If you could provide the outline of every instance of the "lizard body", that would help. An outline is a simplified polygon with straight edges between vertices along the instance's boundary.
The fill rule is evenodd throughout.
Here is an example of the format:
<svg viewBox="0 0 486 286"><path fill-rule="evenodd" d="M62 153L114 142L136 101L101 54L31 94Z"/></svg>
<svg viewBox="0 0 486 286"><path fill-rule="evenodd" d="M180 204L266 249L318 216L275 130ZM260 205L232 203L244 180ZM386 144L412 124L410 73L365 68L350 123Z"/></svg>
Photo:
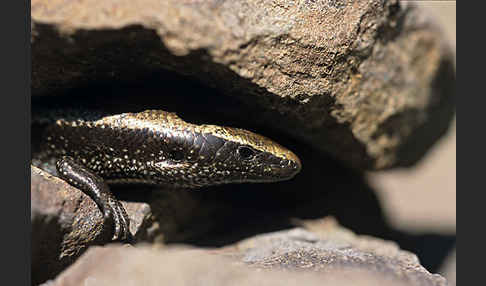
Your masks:
<svg viewBox="0 0 486 286"><path fill-rule="evenodd" d="M254 182L272 182L290 179L300 171L301 165L299 158L287 149L267 138L243 129L209 125L198 125L185 122L173 113L157 110L147 110L139 113L129 113L101 115L74 113L32 120L34 125L41 126L37 134L39 141L33 148L32 164L44 169L79 188L93 199L103 213L107 222L114 224L114 239L126 240L130 237L127 214L121 205L112 195L107 184L126 183L139 183L188 188L195 188L220 184Z"/></svg>

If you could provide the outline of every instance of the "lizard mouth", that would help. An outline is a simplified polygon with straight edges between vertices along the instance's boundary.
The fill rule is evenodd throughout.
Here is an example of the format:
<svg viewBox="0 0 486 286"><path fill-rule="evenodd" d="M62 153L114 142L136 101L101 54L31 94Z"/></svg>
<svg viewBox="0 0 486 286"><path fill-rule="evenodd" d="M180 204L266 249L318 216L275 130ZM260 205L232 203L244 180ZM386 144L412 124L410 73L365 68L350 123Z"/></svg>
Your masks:
<svg viewBox="0 0 486 286"><path fill-rule="evenodd" d="M286 160L282 160L280 164L273 164L270 166L271 170L271 173L274 174L274 179L283 180L287 180L292 178L301 171L301 166L300 161L288 160L284 159Z"/></svg>

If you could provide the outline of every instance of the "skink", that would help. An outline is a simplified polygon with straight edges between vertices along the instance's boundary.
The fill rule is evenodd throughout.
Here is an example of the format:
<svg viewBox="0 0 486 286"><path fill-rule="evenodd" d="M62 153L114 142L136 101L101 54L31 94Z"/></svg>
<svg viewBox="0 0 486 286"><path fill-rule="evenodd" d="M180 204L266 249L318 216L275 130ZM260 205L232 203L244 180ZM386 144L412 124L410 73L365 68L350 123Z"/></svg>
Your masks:
<svg viewBox="0 0 486 286"><path fill-rule="evenodd" d="M111 193L108 184L125 183L141 183L186 188L195 188L221 184L255 182L272 182L290 179L300 171L301 165L299 158L289 150L265 137L242 129L210 125L197 125L183 121L176 114L159 110L147 110L142 112L110 115L96 115L80 112L34 120L32 124L42 126L36 135L39 140L33 148L32 164L44 169L68 182L81 190L95 201L105 218L104 222L113 225L113 240L130 241L129 220L123 207Z"/></svg>

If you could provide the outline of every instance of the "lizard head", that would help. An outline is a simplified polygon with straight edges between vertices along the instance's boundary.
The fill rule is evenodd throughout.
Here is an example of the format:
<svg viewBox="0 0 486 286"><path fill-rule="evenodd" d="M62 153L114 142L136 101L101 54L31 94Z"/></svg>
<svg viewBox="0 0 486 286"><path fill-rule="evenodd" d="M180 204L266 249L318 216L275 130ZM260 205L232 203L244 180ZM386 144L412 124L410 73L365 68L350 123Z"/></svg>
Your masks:
<svg viewBox="0 0 486 286"><path fill-rule="evenodd" d="M195 132L183 132L173 137L170 142L174 142L169 152L167 159L154 164L165 174L168 169L177 170L176 177L170 184L182 187L197 187L233 183L244 183L273 182L287 180L292 178L301 170L301 163L299 159L294 153L275 142L265 137L246 130L212 125L200 125Z"/></svg>
<svg viewBox="0 0 486 286"><path fill-rule="evenodd" d="M224 127L211 125L207 125L203 128L210 131L208 137L217 142L215 145L223 144L219 151L212 152L212 156L217 166L226 165L228 171L235 173L233 179L236 182L270 182L286 180L293 178L301 169L301 163L298 157L291 151L277 143L265 137L243 129Z"/></svg>

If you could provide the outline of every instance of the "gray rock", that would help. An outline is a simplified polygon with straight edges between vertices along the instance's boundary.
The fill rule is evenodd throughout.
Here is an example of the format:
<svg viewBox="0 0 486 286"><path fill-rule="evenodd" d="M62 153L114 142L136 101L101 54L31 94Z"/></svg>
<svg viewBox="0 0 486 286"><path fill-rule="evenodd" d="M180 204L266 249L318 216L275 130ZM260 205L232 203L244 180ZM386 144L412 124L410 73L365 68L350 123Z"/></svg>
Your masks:
<svg viewBox="0 0 486 286"><path fill-rule="evenodd" d="M407 285L447 285L447 281L440 275L430 273L420 265L418 258L412 253L401 250L395 243L367 236L359 236L346 229L341 227L331 218L304 224L309 229L314 229L314 233L303 228L298 228L255 236L240 242L234 247L232 255L240 258L246 263L260 269L276 269L310 271L328 273L347 271L358 273L369 272L381 277L386 277L394 281L403 283Z"/></svg>
<svg viewBox="0 0 486 286"><path fill-rule="evenodd" d="M228 247L217 249L191 249L176 247L159 248L142 245L135 247L123 247L116 245L90 248L79 260L53 280L45 284L50 286L61 285L85 285L91 283L98 285L334 285L338 286L343 285L406 285L410 286L421 285L448 285L443 276L431 274L421 267L415 255L401 250L393 243L370 237L358 236L334 223L324 220L327 227L316 233L300 228L256 236Z"/></svg>
<svg viewBox="0 0 486 286"><path fill-rule="evenodd" d="M247 267L234 260L216 255L206 250L172 248L166 249L154 249L146 246L134 248L129 248L113 245L104 247L94 247L90 249L73 265L52 281L47 282L42 286L101 285L214 285L285 285L355 285L359 286L388 285L406 286L411 284L397 282L385 277L377 277L368 272L337 271L323 275L311 272L303 273L291 273L274 270L261 271Z"/></svg>
<svg viewBox="0 0 486 286"><path fill-rule="evenodd" d="M259 113L251 120L300 139L356 168L375 169L410 165L416 162L447 129L453 113L453 96L455 92L455 75L451 54L435 24L409 2L369 0L351 1L269 1L244 0L228 1L210 0L204 1L156 0L62 1L33 0L31 5L32 21L32 95L56 94L97 81L130 81L142 74L166 70L190 76L226 94L239 98Z"/></svg>

